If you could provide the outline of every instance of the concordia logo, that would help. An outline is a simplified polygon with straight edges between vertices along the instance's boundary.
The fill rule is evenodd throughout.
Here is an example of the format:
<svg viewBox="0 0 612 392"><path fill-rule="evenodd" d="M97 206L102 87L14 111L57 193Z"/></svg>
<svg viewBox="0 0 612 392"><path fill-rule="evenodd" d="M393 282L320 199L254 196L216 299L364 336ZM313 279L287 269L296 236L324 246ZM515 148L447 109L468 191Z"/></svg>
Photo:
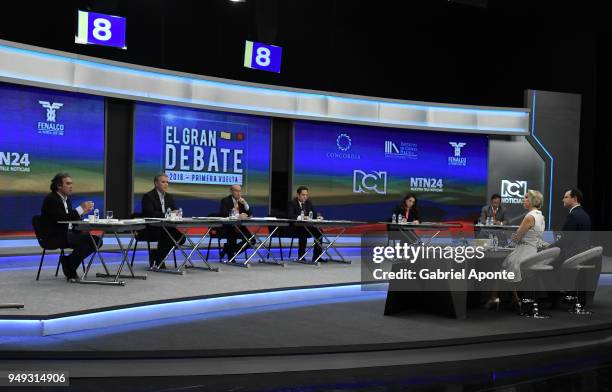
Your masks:
<svg viewBox="0 0 612 392"><path fill-rule="evenodd" d="M336 143L337 151L329 152L325 153L327 158L338 159L344 159L357 160L361 158L359 153L353 153L349 152L352 146L352 139L348 134L343 132L338 135L336 139Z"/></svg>
<svg viewBox="0 0 612 392"><path fill-rule="evenodd" d="M38 102L46 111L46 122L42 121L38 121L38 129L39 133L43 134L54 135L58 135L63 136L64 130L64 125L56 122L56 111L65 105L62 103L45 101L39 100Z"/></svg>

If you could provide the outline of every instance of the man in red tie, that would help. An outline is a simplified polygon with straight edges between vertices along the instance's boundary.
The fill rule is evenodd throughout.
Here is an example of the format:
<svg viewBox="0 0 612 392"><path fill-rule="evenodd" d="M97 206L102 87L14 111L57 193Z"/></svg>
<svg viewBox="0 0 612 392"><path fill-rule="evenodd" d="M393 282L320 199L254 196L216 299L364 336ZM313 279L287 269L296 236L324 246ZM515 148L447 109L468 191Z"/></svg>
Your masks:
<svg viewBox="0 0 612 392"><path fill-rule="evenodd" d="M490 203L482 208L480 217L479 222L486 225L488 218L492 218L492 222L496 225L503 224L507 224L506 212L506 208L502 204L502 200L500 194L493 194L490 199Z"/></svg>

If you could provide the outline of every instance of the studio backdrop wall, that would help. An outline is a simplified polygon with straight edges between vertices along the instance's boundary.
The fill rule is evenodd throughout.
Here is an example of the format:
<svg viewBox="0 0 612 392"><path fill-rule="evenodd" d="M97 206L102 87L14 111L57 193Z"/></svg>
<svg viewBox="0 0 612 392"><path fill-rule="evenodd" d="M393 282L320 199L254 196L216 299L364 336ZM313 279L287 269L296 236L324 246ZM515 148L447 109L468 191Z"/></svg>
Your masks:
<svg viewBox="0 0 612 392"><path fill-rule="evenodd" d="M488 138L484 135L474 135L340 124L296 120L294 124L294 139L293 188L307 184L316 207L326 218L377 221L389 220L394 208L409 191L417 195L422 221L440 221L457 220L472 221L476 219L486 198L487 180Z"/></svg>
<svg viewBox="0 0 612 392"><path fill-rule="evenodd" d="M74 190L73 205L89 199L95 202L95 207L103 211L104 173L104 97L0 83L0 197L3 212L0 221L0 232L32 231L31 219L33 215L40 214L41 204L49 189L50 181L57 172L68 172L74 180Z"/></svg>
<svg viewBox="0 0 612 392"><path fill-rule="evenodd" d="M165 172L171 183L169 191L174 195L178 206L183 208L185 216L205 216L219 211L219 200L229 194L229 187L234 184L242 185L243 193L255 215L265 216L269 211L271 118L147 103L136 103L134 117L135 126L134 149L134 211L140 211L142 195L153 188L153 179L156 173Z"/></svg>

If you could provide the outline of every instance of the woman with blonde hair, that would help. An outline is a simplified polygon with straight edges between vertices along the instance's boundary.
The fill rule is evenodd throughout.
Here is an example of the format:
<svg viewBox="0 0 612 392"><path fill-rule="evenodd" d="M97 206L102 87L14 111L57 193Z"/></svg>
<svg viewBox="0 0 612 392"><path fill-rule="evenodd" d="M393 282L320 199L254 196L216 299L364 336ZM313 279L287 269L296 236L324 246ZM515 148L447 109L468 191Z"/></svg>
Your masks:
<svg viewBox="0 0 612 392"><path fill-rule="evenodd" d="M540 210L543 203L543 196L539 191L533 190L528 190L523 199L523 207L528 210L519 227L512 235L512 240L517 244L514 250L507 256L502 265L502 269L508 272L514 272L514 279L508 281L516 283L522 280L520 265L525 259L537 253L538 249L538 245L542 242L543 235L545 228L545 220ZM490 307L495 304L499 306L499 299L497 296L497 292L493 292L485 307ZM520 300L516 291L517 290L513 290L513 297L515 304L520 308Z"/></svg>

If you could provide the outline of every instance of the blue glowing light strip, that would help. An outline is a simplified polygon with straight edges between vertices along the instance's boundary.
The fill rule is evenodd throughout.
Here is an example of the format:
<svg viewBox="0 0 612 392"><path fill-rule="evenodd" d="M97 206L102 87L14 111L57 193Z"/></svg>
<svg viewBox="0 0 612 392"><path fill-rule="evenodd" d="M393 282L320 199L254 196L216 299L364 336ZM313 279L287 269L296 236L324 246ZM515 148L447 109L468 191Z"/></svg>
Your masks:
<svg viewBox="0 0 612 392"><path fill-rule="evenodd" d="M328 106L330 101L336 106L346 105L349 112L356 110L347 106L351 104L368 105L363 108L381 113L381 108L397 108L443 115L454 112L469 116L485 116L490 121L495 121L489 116L512 117L528 119L529 113L524 110L496 108L474 108L451 105L445 106L441 104L422 105L413 103L401 103L390 100L378 100L366 97L358 98L312 92L296 91L282 87L276 88L243 85L229 81L223 82L178 75L152 70L141 70L113 64L108 64L56 54L46 53L34 50L9 46L0 44L0 50L9 54L14 53L92 68L102 71L106 71L158 80L166 80L180 83L187 86L201 86L205 88L220 88L224 90L235 90L239 93L252 94L273 99L277 96L294 99L299 104L300 100L317 99L316 105L323 103ZM24 81L55 85L91 93L112 94L150 100L158 100L206 107L216 109L227 109L259 114L267 114L319 120L365 123L387 126L419 127L445 130L470 131L480 133L527 134L528 121L525 126L514 127L482 126L475 121L462 124L450 122L435 123L431 121L407 121L369 116L357 116L342 112L329 114L324 112L318 113L297 108L292 110L276 107L272 104L268 106L196 99L191 97L171 96L158 92L130 89L115 88L102 85L75 84L65 80L49 79L31 74L23 75L19 72L13 73L0 70L0 76Z"/></svg>
<svg viewBox="0 0 612 392"><path fill-rule="evenodd" d="M366 298L386 295L386 284L380 284L376 291L362 291L360 283L325 287L282 290L258 293L240 294L192 300L139 306L43 320L0 319L0 336L39 336L118 326L136 322L167 320L178 317L232 310L244 309L299 302L305 306L314 301L345 298L347 301L354 297Z"/></svg>
<svg viewBox="0 0 612 392"><path fill-rule="evenodd" d="M551 226L552 218L552 198L554 166L554 158L545 147L538 138L535 133L535 125L536 103L536 90L533 90L532 97L532 115L531 134L534 139L544 151L551 161L550 166L549 206L547 229L550 230Z"/></svg>

